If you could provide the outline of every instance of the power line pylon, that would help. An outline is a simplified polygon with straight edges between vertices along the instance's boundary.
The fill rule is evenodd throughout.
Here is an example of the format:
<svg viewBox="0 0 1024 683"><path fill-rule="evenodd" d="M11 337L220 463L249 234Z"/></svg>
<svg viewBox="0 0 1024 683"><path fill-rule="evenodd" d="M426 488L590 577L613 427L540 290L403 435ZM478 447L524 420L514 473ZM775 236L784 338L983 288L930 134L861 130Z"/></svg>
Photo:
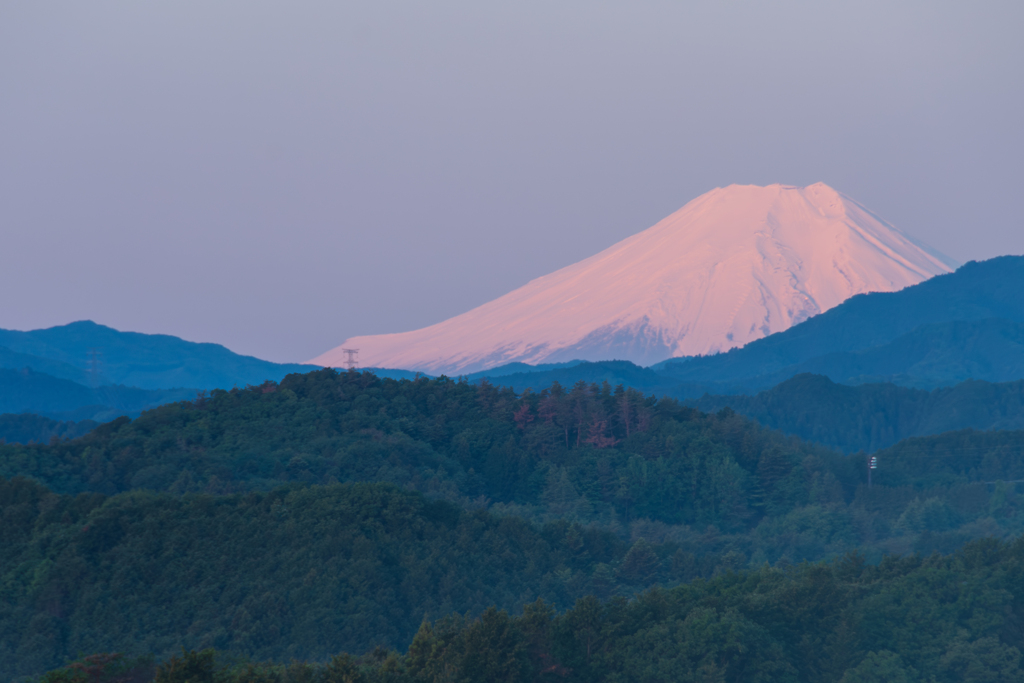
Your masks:
<svg viewBox="0 0 1024 683"><path fill-rule="evenodd" d="M88 374L91 388L96 389L101 385L102 367L102 351L96 347L88 349Z"/></svg>
<svg viewBox="0 0 1024 683"><path fill-rule="evenodd" d="M105 382L104 370L103 349L95 347L87 348L87 374L90 386L98 400L104 404L119 411L125 411L126 409L118 395L116 388L109 385Z"/></svg>
<svg viewBox="0 0 1024 683"><path fill-rule="evenodd" d="M357 361L356 356L358 353L359 349L342 349L343 353L347 354L347 360L343 362L349 371L354 370L357 365Z"/></svg>

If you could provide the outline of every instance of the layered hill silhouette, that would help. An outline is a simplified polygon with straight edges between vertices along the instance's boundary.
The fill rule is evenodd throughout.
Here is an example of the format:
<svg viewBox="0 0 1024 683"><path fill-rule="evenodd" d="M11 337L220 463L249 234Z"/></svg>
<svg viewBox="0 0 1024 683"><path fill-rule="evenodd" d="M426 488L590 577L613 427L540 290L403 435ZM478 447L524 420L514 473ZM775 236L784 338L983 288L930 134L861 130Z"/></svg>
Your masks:
<svg viewBox="0 0 1024 683"><path fill-rule="evenodd" d="M801 374L757 395L713 395L706 392L698 398L692 398L703 389L696 385L681 385L650 370L622 361L583 364L573 369L508 375L491 379L496 383L512 387L518 391L541 390L552 382L564 383L568 386L580 381L629 386L647 394L685 399L685 404L709 412L731 409L768 427L848 453L886 448L904 439L963 429L988 430L1024 430L1024 381L1001 383L971 380L949 387L928 390L914 389L889 383L867 384L853 386L838 384L821 375Z"/></svg>
<svg viewBox="0 0 1024 683"><path fill-rule="evenodd" d="M704 194L654 226L580 262L539 278L508 294L461 315L421 330L396 334L355 337L310 362L319 365L342 367L346 358L341 348L358 348L363 365L452 374L478 372L513 362L552 363L574 360L626 359L643 366L672 357L717 353L786 329L833 307L857 293L898 290L950 270L954 263L885 223L851 199L820 183L803 188L781 185L762 187L733 185Z"/></svg>
<svg viewBox="0 0 1024 683"><path fill-rule="evenodd" d="M950 387L928 391L897 386L891 383L848 386L835 383L823 376L806 374L797 376L769 390L756 395L706 396L686 403L704 411L712 412L728 408L753 419L765 426L850 453L861 450L871 452L891 446L904 439L966 429L983 430L1024 430L1024 381L997 384L972 380Z"/></svg>
<svg viewBox="0 0 1024 683"><path fill-rule="evenodd" d="M148 390L120 385L106 385L91 387L67 380L36 372L27 367L19 370L0 369L0 414L31 413L61 420L79 421L83 420L104 421L111 420L121 415L136 416L144 410L170 402L194 399L198 390L186 388Z"/></svg>
<svg viewBox="0 0 1024 683"><path fill-rule="evenodd" d="M0 367L15 369L29 368L35 371L86 385L110 384L149 389L164 389L187 387L205 390L262 383L267 380L277 381L292 372L308 372L317 366L294 364L280 364L234 353L219 344L190 342L170 335L123 332L88 320L65 325L30 331L0 330Z"/></svg>
<svg viewBox="0 0 1024 683"><path fill-rule="evenodd" d="M0 442L15 444L48 443L54 440L68 440L83 436L99 426L98 422L88 419L76 421L65 421L55 420L36 414L0 414Z"/></svg>
<svg viewBox="0 0 1024 683"><path fill-rule="evenodd" d="M765 429L730 410L711 413L593 385L526 394L446 379L382 380L369 374L325 369L258 387L213 392L204 399L160 407L135 420L118 419L77 440L25 446L0 445L1 576L5 598L0 604L0 678L38 674L83 652L151 652L161 657L214 645L236 658L325 660L337 651L408 646L423 615L478 613L490 604L516 613L539 597L562 610L583 596L628 598L647 587L721 576L732 595L749 581L735 572L843 556L837 584L823 583L820 565L798 569L811 577L806 588L771 599L788 606L801 594L815 609L825 596L850 589L851 571L882 560L879 574L892 575L895 553L913 565L933 568L919 580L934 586L935 551L952 552L972 539L988 539L958 565L983 566L998 541L1024 531L1024 501L1013 484L1024 477L1024 432L961 432L912 440L881 452L873 486L867 487L865 461ZM1008 605L1005 589L980 595L974 586L969 600ZM665 590L649 595L649 611L664 614ZM756 590L750 613L764 614L765 592ZM673 603L684 604L702 584L690 584ZM608 603L609 615L632 602L623 599ZM906 595L936 595L915 585Z"/></svg>
<svg viewBox="0 0 1024 683"><path fill-rule="evenodd" d="M80 321L66 325L31 331L0 330L0 413L33 413L65 421L93 420L102 422L123 415L136 416L143 410L174 401L191 399L200 391L281 380L288 373L312 371L316 366L274 363L234 353L218 344L190 342L173 336L124 332L89 321Z"/></svg>
<svg viewBox="0 0 1024 683"><path fill-rule="evenodd" d="M747 402L722 396L758 394L802 374L816 374L842 385L892 385L930 390L971 381L998 384L1024 379L1024 303L1018 293L1024 290L1024 257L1007 256L971 264L898 292L859 295L792 328L723 354L670 361L645 368L625 360L561 362L536 366L516 363L465 376L472 381L537 391L556 381L567 388L579 381L625 385L651 395L693 400L710 394L706 408L729 406L785 431L847 451L880 448L900 438L963 427L986 429L1018 425L987 418L961 420L968 411L914 425L903 424L901 401L919 404L924 400L893 389L864 389L855 400L863 406L875 405L880 395L904 397L871 419L870 433L859 433L840 418L809 431L799 426L810 419L806 411L771 414L757 407L766 396ZM31 332L0 331L0 339L8 344L0 352L0 393L0 413L34 412L60 420L108 420L121 414L133 415L162 403L191 398L203 387L254 385L311 369L305 365L281 365L237 355L214 344L196 344L172 337L121 332L88 322ZM101 349L103 375L172 388L147 390L121 385L86 386L92 378L89 349ZM822 410L851 399L838 397L844 389L802 386L800 391L810 391ZM381 371L380 376L414 377L416 373L406 370ZM792 395L793 385L785 385L771 396ZM179 378L196 383L190 388L173 388ZM952 405L969 394L959 391L951 394ZM796 409L800 401L787 402Z"/></svg>

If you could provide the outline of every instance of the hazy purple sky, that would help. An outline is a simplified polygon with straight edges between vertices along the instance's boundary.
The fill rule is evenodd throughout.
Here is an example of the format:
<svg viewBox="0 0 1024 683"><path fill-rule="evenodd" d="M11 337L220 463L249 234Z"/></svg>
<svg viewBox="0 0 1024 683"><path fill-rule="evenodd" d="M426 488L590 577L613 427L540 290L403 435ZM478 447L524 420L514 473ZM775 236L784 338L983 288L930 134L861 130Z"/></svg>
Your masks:
<svg viewBox="0 0 1024 683"><path fill-rule="evenodd" d="M2 0L0 9L0 328L32 329L88 318L121 329L172 334L279 361L305 361L353 335L409 330L448 318L642 230L703 192L730 183L828 183L914 236L961 261L1024 251L1024 39L1024 2L1001 2L507 2L286 2Z"/></svg>

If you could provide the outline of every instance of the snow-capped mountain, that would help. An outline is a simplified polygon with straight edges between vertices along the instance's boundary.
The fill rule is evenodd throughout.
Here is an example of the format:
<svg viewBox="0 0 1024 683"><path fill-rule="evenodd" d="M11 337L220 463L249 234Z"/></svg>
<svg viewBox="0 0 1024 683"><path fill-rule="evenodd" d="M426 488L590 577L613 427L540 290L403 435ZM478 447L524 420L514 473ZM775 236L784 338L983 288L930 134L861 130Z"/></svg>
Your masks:
<svg viewBox="0 0 1024 683"><path fill-rule="evenodd" d="M720 187L697 198L652 227L622 241L589 258L539 278L499 298L438 324L405 333L353 337L309 363L342 368L346 357L341 348L358 348L359 366L400 368L452 375L483 370L514 361L535 363L571 360L626 359L645 366L671 357L714 354L783 330L863 292L898 290L954 268L956 263L897 230L854 201L821 182L804 188L784 185Z"/></svg>

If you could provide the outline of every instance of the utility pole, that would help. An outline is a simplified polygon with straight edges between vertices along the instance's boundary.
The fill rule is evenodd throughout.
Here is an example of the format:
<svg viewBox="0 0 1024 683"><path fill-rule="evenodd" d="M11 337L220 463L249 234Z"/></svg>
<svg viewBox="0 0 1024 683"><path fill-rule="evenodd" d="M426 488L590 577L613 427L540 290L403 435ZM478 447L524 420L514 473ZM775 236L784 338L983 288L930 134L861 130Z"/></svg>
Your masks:
<svg viewBox="0 0 1024 683"><path fill-rule="evenodd" d="M359 349L341 349L347 356L347 360L344 362L348 370L354 370L357 364L356 356L358 353Z"/></svg>

